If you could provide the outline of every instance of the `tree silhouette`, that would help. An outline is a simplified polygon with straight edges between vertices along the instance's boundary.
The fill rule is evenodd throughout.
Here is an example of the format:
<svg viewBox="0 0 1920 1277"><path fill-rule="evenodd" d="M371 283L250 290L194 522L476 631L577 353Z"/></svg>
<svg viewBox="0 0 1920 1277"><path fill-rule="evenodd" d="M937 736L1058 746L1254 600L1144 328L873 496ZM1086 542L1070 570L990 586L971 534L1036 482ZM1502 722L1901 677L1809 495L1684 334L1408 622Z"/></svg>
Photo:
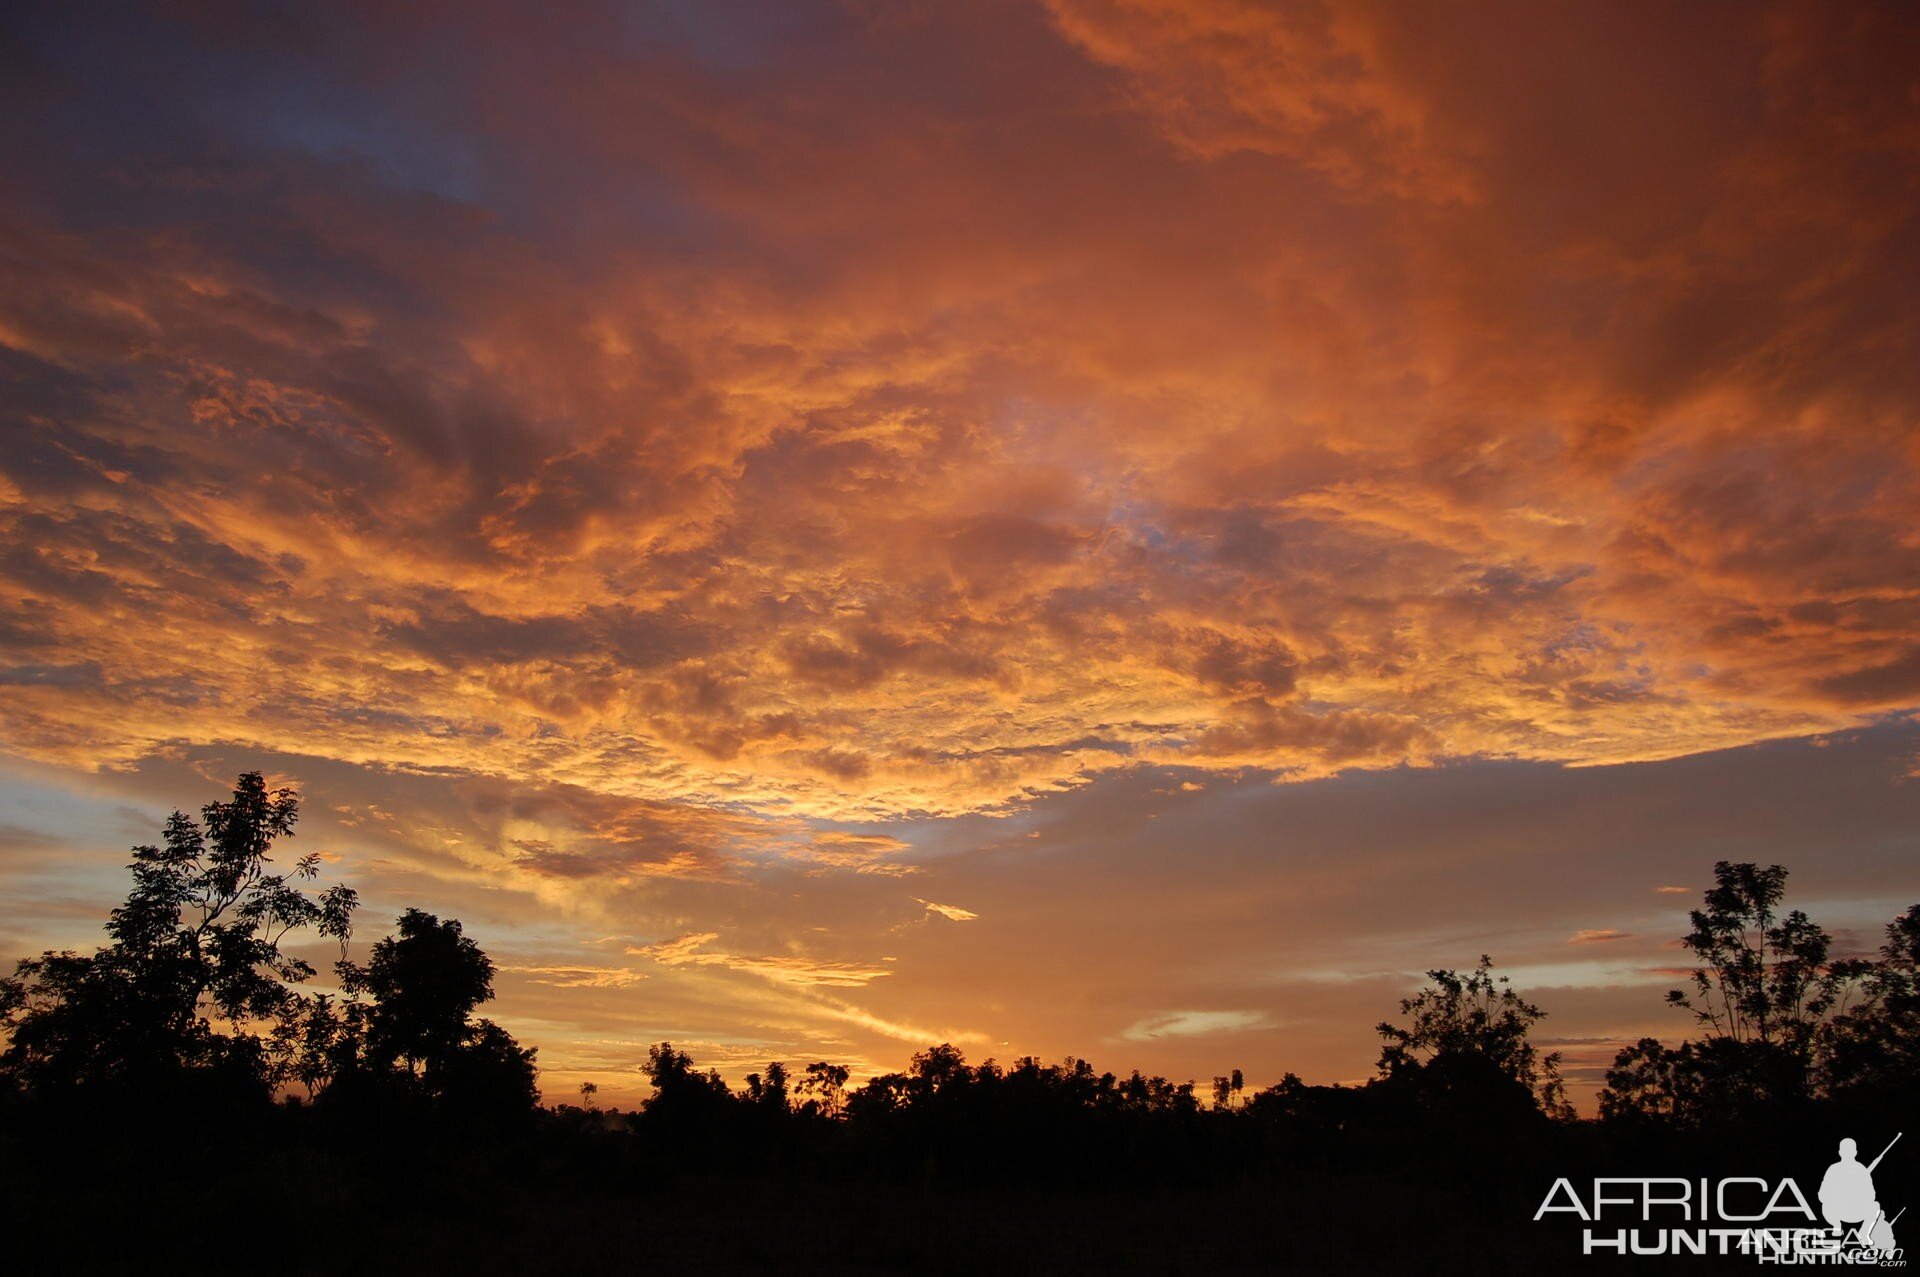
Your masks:
<svg viewBox="0 0 1920 1277"><path fill-rule="evenodd" d="M456 1111L500 1117L518 1117L530 1114L538 1103L536 1048L522 1048L508 1031L487 1018L470 1025L463 1040L424 1082L428 1091L437 1101Z"/></svg>
<svg viewBox="0 0 1920 1277"><path fill-rule="evenodd" d="M1910 1088L1920 1075L1920 903L1887 925L1878 961L1858 967L1865 994L1863 1004L1835 1015L1824 1061L1824 1081L1835 1092L1878 1090L1891 1094Z"/></svg>
<svg viewBox="0 0 1920 1277"><path fill-rule="evenodd" d="M1789 871L1782 867L1720 861L1714 867L1716 885L1705 893L1702 909L1689 911L1693 929L1681 942L1701 962L1692 975L1693 994L1677 989L1668 994L1669 1003L1692 1010L1713 1037L1775 1045L1802 1055L1809 1051L1815 1027L1834 1005L1847 971L1826 966L1831 938L1799 909L1778 915Z"/></svg>
<svg viewBox="0 0 1920 1277"><path fill-rule="evenodd" d="M703 1122L730 1105L731 1092L716 1070L703 1074L696 1070L689 1054L674 1048L668 1041L649 1048L647 1061L643 1068L654 1086L655 1094L646 1102L643 1111L652 1122L672 1125Z"/></svg>
<svg viewBox="0 0 1920 1277"><path fill-rule="evenodd" d="M1569 1115L1560 1073L1558 1052L1539 1057L1528 1036L1531 1029L1546 1013L1511 989L1508 976L1494 976L1490 958L1483 954L1474 970L1464 976L1451 968L1428 971L1430 984L1413 997L1401 1000L1400 1011L1412 1018L1407 1028L1384 1022L1376 1029L1385 1041L1378 1065L1383 1077L1412 1079L1427 1070L1434 1070L1434 1078L1463 1075L1484 1064L1492 1075L1518 1083L1551 1116Z"/></svg>
<svg viewBox="0 0 1920 1277"><path fill-rule="evenodd" d="M966 1063L962 1052L950 1044L942 1044L914 1054L909 1065L909 1095L916 1099L928 1099L948 1089L965 1085L972 1077L972 1071Z"/></svg>
<svg viewBox="0 0 1920 1277"><path fill-rule="evenodd" d="M475 942L463 934L462 924L410 908L397 921L398 936L376 942L364 967L341 964L342 985L351 993L371 995L376 1005L368 1018L367 1050L371 1061L384 1068L401 1064L418 1077L442 1066L469 1034L468 1017L475 1008L492 997L493 964Z"/></svg>
<svg viewBox="0 0 1920 1277"><path fill-rule="evenodd" d="M241 774L230 801L207 804L198 823L177 811L167 820L161 844L133 848L133 888L106 924L109 943L90 955L51 952L18 963L14 976L0 983L0 1023L9 1039L0 1068L30 1090L157 1080L214 1071L260 1094L292 1076L311 1072L315 1057L303 1052L310 1030L332 1013L327 999L302 996L294 987L314 975L312 966L282 949L290 934L307 929L346 943L358 897L350 888L336 885L311 896L303 885L318 877L319 856L302 857L289 872L276 872L270 852L276 840L293 835L299 800L290 789L268 790L259 772Z"/></svg>
<svg viewBox="0 0 1920 1277"><path fill-rule="evenodd" d="M1677 989L1667 994L1669 1004L1690 1011L1705 1032L1701 1040L1670 1047L1648 1037L1617 1054L1599 1101L1603 1118L1671 1121L1685 1125L1730 1120L1764 1106L1804 1103L1819 1090L1824 1060L1844 1052L1841 1070L1863 1076L1872 1073L1871 1056L1877 1049L1898 1049L1902 1035L1880 1033L1899 1022L1902 996L1900 921L1892 925L1882 963L1829 962L1830 937L1800 909L1780 913L1789 871L1781 867L1721 861L1714 866L1715 885L1704 893L1702 907L1689 911L1690 932L1680 941L1700 962L1691 975L1691 992ZM1842 1025L1832 1023L1854 983L1863 979L1880 997ZM1876 1007L1893 1018L1875 1021Z"/></svg>
<svg viewBox="0 0 1920 1277"><path fill-rule="evenodd" d="M494 964L454 919L443 920L411 907L396 922L398 934L376 942L364 967L341 961L338 969L342 985L352 996L366 995L373 1000L355 1019L363 1036L360 1064L377 1074L402 1074L428 1096L454 1103L494 1109L531 1108L536 1101L534 1051L520 1048L510 1034L490 1020L472 1020L473 1010L493 997Z"/></svg>
<svg viewBox="0 0 1920 1277"><path fill-rule="evenodd" d="M847 1066L822 1061L809 1064L802 1078L794 1087L797 1093L808 1098L803 1103L803 1110L810 1109L819 1115L831 1118L839 1115L844 1104L846 1084L851 1074Z"/></svg>
<svg viewBox="0 0 1920 1277"><path fill-rule="evenodd" d="M1713 1079L1733 1072L1692 1041L1671 1048L1649 1036L1618 1052L1606 1075L1607 1083L1598 1100L1603 1121L1656 1120L1692 1125L1710 1116L1731 1117L1737 1112L1739 1105L1720 1102L1725 1099Z"/></svg>
<svg viewBox="0 0 1920 1277"><path fill-rule="evenodd" d="M781 1062L776 1061L769 1064L765 1074L755 1073L747 1075L745 1102L771 1112L786 1113L789 1109L789 1075L785 1065Z"/></svg>

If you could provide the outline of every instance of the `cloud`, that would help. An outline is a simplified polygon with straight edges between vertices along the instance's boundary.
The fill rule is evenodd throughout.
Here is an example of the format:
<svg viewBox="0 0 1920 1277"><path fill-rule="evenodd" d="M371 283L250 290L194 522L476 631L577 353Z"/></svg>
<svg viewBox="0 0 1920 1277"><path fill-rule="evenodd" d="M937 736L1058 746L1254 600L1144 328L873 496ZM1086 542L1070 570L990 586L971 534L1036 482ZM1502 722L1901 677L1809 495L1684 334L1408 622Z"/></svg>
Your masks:
<svg viewBox="0 0 1920 1277"><path fill-rule="evenodd" d="M934 914L955 922L961 922L975 920L980 916L976 913L957 906L929 901L916 898L917 902L923 905L928 914Z"/></svg>
<svg viewBox="0 0 1920 1277"><path fill-rule="evenodd" d="M1581 945L1611 942L1631 938L1631 933L1614 929L1580 929L1569 937L1567 943Z"/></svg>
<svg viewBox="0 0 1920 1277"><path fill-rule="evenodd" d="M1580 7L1524 14L1529 92L1469 72L1515 32L1400 13L1062 1L994 25L959 11L892 25L839 16L832 38L886 75L830 76L768 48L767 75L742 82L662 45L585 47L507 16L464 43L434 86L399 85L346 18L215 92L242 100L347 70L363 84L340 135L388 139L372 162L234 136L186 115L141 157L67 180L69 146L25 153L1 321L10 391L1 581L13 600L0 711L16 749L50 762L125 765L184 738L313 751L358 764L534 778L631 800L863 819L994 810L1145 757L1312 775L1488 755L1606 764L1833 729L1911 702L1914 459L1900 423L1912 390L1895 296L1911 193L1884 180L1913 143L1871 84L1906 18L1874 10L1875 40L1811 10L1746 32L1764 61L1687 15L1665 15L1652 60ZM1669 121L1637 149L1586 116L1553 68L1573 67L1604 119ZM485 111L488 161L456 182L424 158L470 143ZM953 49L997 49L1004 100L951 69ZM127 49L90 55L135 77L102 118L130 112L143 74ZM76 234L85 206L135 210L119 234ZM163 34L185 63L225 56L186 26ZM502 69L572 65L573 96ZM527 869L565 876L584 866L531 853Z"/></svg>
<svg viewBox="0 0 1920 1277"><path fill-rule="evenodd" d="M1127 1041L1148 1041L1168 1037L1198 1036L1230 1032L1242 1032L1276 1027L1265 1013L1256 1011L1177 1011L1164 1013L1138 1021L1121 1032L1120 1037Z"/></svg>
<svg viewBox="0 0 1920 1277"><path fill-rule="evenodd" d="M541 966L503 965L499 969L504 973L524 976L532 982L557 988L624 989L646 979L646 974L626 968L576 965Z"/></svg>
<svg viewBox="0 0 1920 1277"><path fill-rule="evenodd" d="M1059 31L1094 60L1124 73L1127 100L1176 145L1206 160L1245 152L1291 159L1344 188L1427 198L1467 198L1472 192L1469 172L1431 137L1427 119L1432 107L1382 64L1375 33L1354 13L1311 8L1281 9L1242 0L1124 3L1108 0L1049 0L1048 10Z"/></svg>
<svg viewBox="0 0 1920 1277"><path fill-rule="evenodd" d="M626 952L651 958L666 965L676 965L684 962L701 960L695 952L705 945L718 938L718 933L709 932L705 933L689 933L670 940L637 946L628 946Z"/></svg>
<svg viewBox="0 0 1920 1277"><path fill-rule="evenodd" d="M626 948L626 953L647 957L665 966L717 966L749 973L776 983L802 986L859 987L892 973L885 966L811 959L800 955L746 956L705 950L705 946L718 938L717 933L690 933L671 940Z"/></svg>
<svg viewBox="0 0 1920 1277"><path fill-rule="evenodd" d="M830 1018L880 1035L893 1040L920 1046L940 1042L965 1046L984 1043L991 1040L987 1034L976 1030L948 1027L931 1027L884 1018L830 997L813 998L813 1004L820 1012Z"/></svg>
<svg viewBox="0 0 1920 1277"><path fill-rule="evenodd" d="M890 835L828 830L816 834L794 854L797 859L819 867L818 871L851 870L856 873L896 877L921 872L922 866L903 861L898 857L912 849L910 843Z"/></svg>

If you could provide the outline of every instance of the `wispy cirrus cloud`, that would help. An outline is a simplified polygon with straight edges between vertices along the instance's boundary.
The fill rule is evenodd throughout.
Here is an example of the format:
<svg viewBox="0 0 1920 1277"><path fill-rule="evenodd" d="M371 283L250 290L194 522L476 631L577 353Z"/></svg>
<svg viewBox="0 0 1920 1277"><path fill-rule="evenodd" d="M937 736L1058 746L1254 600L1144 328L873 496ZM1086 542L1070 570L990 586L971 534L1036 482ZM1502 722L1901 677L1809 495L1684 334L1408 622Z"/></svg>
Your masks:
<svg viewBox="0 0 1920 1277"><path fill-rule="evenodd" d="M522 976L533 982L563 989L581 988L600 989L626 989L647 978L646 974L629 968L579 965L528 966L523 965L511 965L500 968L505 972Z"/></svg>
<svg viewBox="0 0 1920 1277"><path fill-rule="evenodd" d="M1266 1012L1252 1010L1204 1011L1172 1011L1143 1019L1122 1030L1120 1037L1127 1041L1148 1041L1169 1037L1201 1036L1220 1033L1239 1032L1277 1027Z"/></svg>
<svg viewBox="0 0 1920 1277"><path fill-rule="evenodd" d="M717 933L690 933L671 940L627 947L627 953L648 958L665 966L716 966L752 974L777 983L805 986L859 987L892 973L886 966L837 961L827 961L796 955L750 956L710 950L705 947L719 938Z"/></svg>

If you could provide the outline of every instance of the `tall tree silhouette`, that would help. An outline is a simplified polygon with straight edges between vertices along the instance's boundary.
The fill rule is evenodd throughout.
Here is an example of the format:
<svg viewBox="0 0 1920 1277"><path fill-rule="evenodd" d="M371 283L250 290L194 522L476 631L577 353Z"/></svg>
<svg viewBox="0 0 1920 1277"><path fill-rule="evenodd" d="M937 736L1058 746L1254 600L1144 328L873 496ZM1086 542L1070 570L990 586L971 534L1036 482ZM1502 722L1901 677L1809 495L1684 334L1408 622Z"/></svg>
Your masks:
<svg viewBox="0 0 1920 1277"><path fill-rule="evenodd" d="M1691 1012L1704 1036L1669 1048L1654 1037L1643 1039L1617 1054L1600 1098L1602 1117L1672 1120L1686 1124L1732 1119L1764 1106L1805 1102L1818 1088L1819 1058L1831 1040L1827 1023L1853 982L1871 969L1865 962L1829 962L1830 936L1800 909L1781 911L1789 872L1783 867L1721 861L1714 866L1715 885L1703 894L1702 907L1689 911L1690 931L1680 942L1697 958L1688 989L1669 992L1668 1004Z"/></svg>
<svg viewBox="0 0 1920 1277"><path fill-rule="evenodd" d="M326 1000L304 996L294 988L315 974L311 965L282 949L289 936L307 929L346 943L358 897L338 884L312 895L306 885L318 876L319 856L304 856L285 872L276 870L271 853L276 841L294 834L299 799L289 788L269 791L259 772L241 774L229 801L207 804L198 822L177 811L167 821L161 843L133 848L133 887L106 924L109 943L89 955L49 952L19 963L12 978L0 982L0 1024L9 1038L0 1069L33 1090L116 1083L150 1084L192 1073L218 1072L242 1087L263 1093L297 1069L305 1019L326 1012Z"/></svg>
<svg viewBox="0 0 1920 1277"><path fill-rule="evenodd" d="M1692 1010L1711 1037L1773 1045L1804 1056L1810 1049L1815 1028L1834 1004L1848 971L1827 966L1831 938L1800 909L1779 913L1789 872L1783 867L1721 861L1714 866L1716 885L1704 894L1703 908L1690 911L1691 931L1681 942L1700 961L1691 978L1693 991L1674 990L1667 995L1671 1004Z"/></svg>

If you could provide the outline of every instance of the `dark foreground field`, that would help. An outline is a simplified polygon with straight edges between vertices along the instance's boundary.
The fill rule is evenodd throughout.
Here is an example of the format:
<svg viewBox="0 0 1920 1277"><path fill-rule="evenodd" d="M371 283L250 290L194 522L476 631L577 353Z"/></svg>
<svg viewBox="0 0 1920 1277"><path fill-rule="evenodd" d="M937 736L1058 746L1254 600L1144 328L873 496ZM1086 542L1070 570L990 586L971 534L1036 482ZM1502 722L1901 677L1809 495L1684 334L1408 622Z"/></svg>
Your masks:
<svg viewBox="0 0 1920 1277"><path fill-rule="evenodd" d="M4 1180L8 1249L20 1272L499 1273L1524 1273L1658 1268L1676 1272L1751 1271L1752 1259L1580 1259L1578 1225L1531 1218L1557 1174L1583 1185L1595 1174L1796 1174L1811 1190L1826 1159L1828 1113L1781 1140L1646 1131L1631 1137L1586 1123L1483 1138L1457 1129L1362 1130L1336 1146L1310 1138L1269 1144L1247 1119L1200 1121L1119 1148L1099 1140L1033 1142L998 1155L974 1139L912 1150L860 1146L827 1127L774 1145L742 1142L748 1161L732 1166L713 1146L660 1131L607 1129L575 1112L502 1137L411 1124L340 1129L284 1109L239 1123L213 1112L195 1135L156 1139L131 1120L15 1113L6 1134Z"/></svg>

